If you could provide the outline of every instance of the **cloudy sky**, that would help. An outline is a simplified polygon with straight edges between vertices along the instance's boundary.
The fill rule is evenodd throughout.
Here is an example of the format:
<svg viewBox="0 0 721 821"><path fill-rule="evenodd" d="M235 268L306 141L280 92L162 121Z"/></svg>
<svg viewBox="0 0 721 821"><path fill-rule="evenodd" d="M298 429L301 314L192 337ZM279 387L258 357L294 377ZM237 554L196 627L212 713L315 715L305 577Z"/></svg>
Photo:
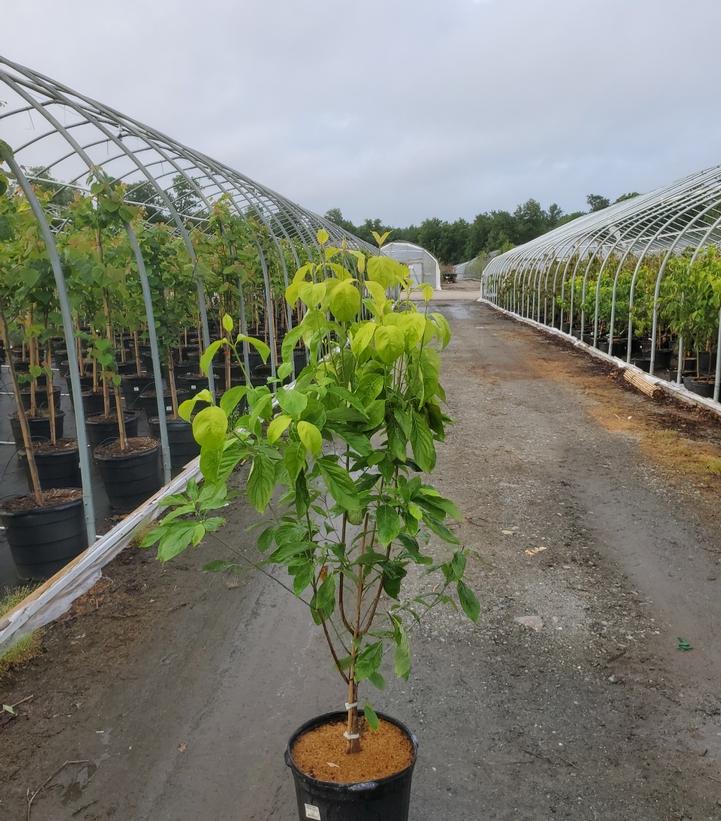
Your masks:
<svg viewBox="0 0 721 821"><path fill-rule="evenodd" d="M369 215L393 224L407 224L431 216L472 218L478 211L512 207L529 197L558 202L566 212L583 208L589 191L614 196L629 190L644 191L721 161L721 121L717 93L720 70L721 0L301 0L123 0L24 0L2 8L3 56L30 66L208 153L319 213L336 206L356 222Z"/></svg>

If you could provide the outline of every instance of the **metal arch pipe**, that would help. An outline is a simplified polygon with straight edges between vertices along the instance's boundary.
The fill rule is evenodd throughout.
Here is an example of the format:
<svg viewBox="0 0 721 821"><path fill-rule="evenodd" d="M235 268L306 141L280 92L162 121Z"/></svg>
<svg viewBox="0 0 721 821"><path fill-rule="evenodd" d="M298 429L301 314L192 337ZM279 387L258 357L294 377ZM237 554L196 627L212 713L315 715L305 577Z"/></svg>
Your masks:
<svg viewBox="0 0 721 821"><path fill-rule="evenodd" d="M134 152L129 151L115 135L111 135L104 124L94 120L92 124L123 150L146 178L156 189L168 208L180 231L194 267L194 272L197 271L197 258L193 247L186 229L178 213L162 188L158 186L153 177L142 163L135 157ZM66 92L79 99L87 101L83 96L34 72L29 72L43 84L42 93L53 93L80 115L88 117L87 112L79 107L76 103L65 96ZM209 343L209 335L204 293L202 284L196 275L197 288L205 348ZM90 159L81 148L75 151L88 166L93 167ZM208 372L209 389L213 392L213 382L212 373ZM63 134L71 146L78 146L77 142ZM164 421L164 405L158 410L161 414L161 428ZM148 141L139 136L137 132L133 135L142 140L147 145ZM31 98L29 99L23 95L32 106L35 101ZM158 153L162 156L162 151L153 146ZM95 107L103 114L102 108L98 109L99 103ZM4 74L4 81L9 80ZM162 396L162 390L159 396L159 401ZM55 120L56 128L59 123ZM62 134L62 125L59 130ZM171 160L167 161L172 164Z"/></svg>
<svg viewBox="0 0 721 821"><path fill-rule="evenodd" d="M162 457L166 483L170 480L171 468L166 417L163 396L162 380L151 295L147 282L145 267L137 240L130 224L126 222L124 226L135 256L141 283L146 314L149 324L148 332L151 340L151 353L161 436ZM56 129L59 134L75 149L78 156L87 166L90 173L98 168L80 145L64 128L51 113L45 109L40 111ZM74 407L78 420L77 428L85 427L85 415L81 400L80 407ZM71 347L72 336L66 347ZM26 94L16 89L16 93ZM27 101L32 104L32 97ZM103 169L102 174L106 176Z"/></svg>
<svg viewBox="0 0 721 821"><path fill-rule="evenodd" d="M6 161L30 206L37 221L44 241L55 280L68 356L69 373L74 406L80 409L81 421L85 422L82 408L82 393L77 355L74 343L74 332L72 322L72 314L61 263L53 235L42 208L25 175L14 157L10 156ZM84 513L88 541L91 545L96 539L95 516L91 472L85 423L76 425L76 434L78 445Z"/></svg>
<svg viewBox="0 0 721 821"><path fill-rule="evenodd" d="M633 272L630 288L629 295L628 332L627 337L627 362L630 363L631 346L633 329L633 302L635 285L641 266L646 255L659 236L686 213L693 210L701 204L704 200L696 201L696 200L681 211L674 213L657 231L650 239L640 254ZM674 242L674 246L677 242L682 234L676 236ZM714 203L717 203L718 193L714 195Z"/></svg>
<svg viewBox="0 0 721 821"><path fill-rule="evenodd" d="M657 338L658 308L661 284L667 265L668 260L675 247L681 240L685 232L681 232L664 259L657 275L654 292L654 300L652 326L652 347L650 369L650 374L653 375L655 363L655 343ZM716 375L714 390L714 400L719 401L719 390L721 379L721 334L721 308L719 314L719 325L717 342ZM689 261L689 268L694 264L701 248L705 246L707 240L721 223L721 215L713 222L704 235L700 243L698 243ZM704 216L715 208L721 207L718 199L696 216L694 221ZM683 352L679 349L679 359ZM686 230L690 227L690 223Z"/></svg>
<svg viewBox="0 0 721 821"><path fill-rule="evenodd" d="M638 242L643 239L643 236L639 236L627 247L617 267L614 279L612 291L611 312L609 326L609 342L608 353L612 356L613 344L613 335L615 328L616 302L618 280L621 271L629 255L635 248ZM672 200L661 203L660 209L653 212L653 220L648 227L653 226L660 221L663 226L663 222L669 209L678 206L678 202ZM677 209L673 214L678 214ZM656 230L654 237L658 232Z"/></svg>

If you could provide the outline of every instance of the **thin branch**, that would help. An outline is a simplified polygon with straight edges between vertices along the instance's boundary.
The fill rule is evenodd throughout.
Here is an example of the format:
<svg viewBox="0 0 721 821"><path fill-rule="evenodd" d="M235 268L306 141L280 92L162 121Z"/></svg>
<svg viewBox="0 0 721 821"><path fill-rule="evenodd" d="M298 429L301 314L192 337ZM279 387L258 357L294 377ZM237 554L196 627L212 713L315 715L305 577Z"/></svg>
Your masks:
<svg viewBox="0 0 721 821"><path fill-rule="evenodd" d="M31 794L29 788L27 795L27 806L26 821L31 821L32 805L37 796L52 782L54 778L68 766L90 764L90 760L67 760L59 767Z"/></svg>

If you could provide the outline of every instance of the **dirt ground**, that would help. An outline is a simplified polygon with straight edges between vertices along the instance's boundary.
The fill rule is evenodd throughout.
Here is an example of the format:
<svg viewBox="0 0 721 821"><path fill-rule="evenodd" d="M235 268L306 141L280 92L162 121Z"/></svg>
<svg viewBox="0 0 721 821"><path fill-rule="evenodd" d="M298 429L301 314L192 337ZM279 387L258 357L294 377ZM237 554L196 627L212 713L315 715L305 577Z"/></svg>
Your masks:
<svg viewBox="0 0 721 821"><path fill-rule="evenodd" d="M420 741L411 812L412 821L511 819L698 821L721 818L721 535L721 425L696 412L636 395L598 363L474 302L449 301L442 307L456 332L445 358L450 413L458 421L439 453L438 485L460 505L466 517L457 530L473 554L468 575L482 602L482 619L475 627L451 611L436 615L413 635L414 667L410 683L393 683L373 704L411 725ZM67 617L46 630L41 657L0 683L0 702L11 705L30 695L13 720L0 720L0 820L26 819L28 797L48 782L32 801L31 820L204 821L261 821L296 817L291 779L282 759L285 742L295 727L314 714L342 708L344 694L325 659L322 643L305 610L273 582L252 572L237 579L199 574L201 564L229 552L213 540L164 568L147 553L129 549L110 566L95 592ZM252 555L251 512L239 505L221 537Z"/></svg>

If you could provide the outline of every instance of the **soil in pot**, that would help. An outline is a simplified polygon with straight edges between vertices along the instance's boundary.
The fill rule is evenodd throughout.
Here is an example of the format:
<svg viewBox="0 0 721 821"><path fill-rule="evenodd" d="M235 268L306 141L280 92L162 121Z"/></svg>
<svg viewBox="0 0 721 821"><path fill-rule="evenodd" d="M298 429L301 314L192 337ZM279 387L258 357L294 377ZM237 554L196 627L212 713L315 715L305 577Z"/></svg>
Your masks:
<svg viewBox="0 0 721 821"><path fill-rule="evenodd" d="M50 439L50 417L46 415L41 414L34 416L27 416L31 439ZM24 445L20 423L16 414L12 414L10 417L11 428L17 448L21 449ZM64 411L58 411L55 416L56 437L63 438L64 422L65 415Z"/></svg>
<svg viewBox="0 0 721 821"><path fill-rule="evenodd" d="M191 425L182 419L166 418L167 425L172 468L175 472L183 467L200 453L200 447L194 439ZM149 422L150 432L152 437L160 440L160 425L157 417L150 417ZM207 404L198 402L198 405Z"/></svg>
<svg viewBox="0 0 721 821"><path fill-rule="evenodd" d="M412 764L414 759L413 745L405 733L395 724L381 719L378 731L371 731L366 727L362 732L362 747L360 753L346 754L347 742L343 734L346 729L345 719L322 724L302 734L296 741L291 750L292 757L297 767L305 774L320 781L339 783L357 783L385 778L404 770Z"/></svg>
<svg viewBox="0 0 721 821"><path fill-rule="evenodd" d="M42 490L66 488L77 488L81 486L78 448L75 439L59 439L54 446L50 441L34 443L33 449L35 461ZM24 467L29 487L31 487L31 481L28 462L24 451L19 451L19 458Z"/></svg>
<svg viewBox="0 0 721 821"><path fill-rule="evenodd" d="M43 580L51 576L86 548L87 544L81 491L76 489L56 489L42 492L42 505L38 506L33 495L12 498L2 503L0 518L6 529L6 535L18 574L23 579Z"/></svg>
<svg viewBox="0 0 721 821"><path fill-rule="evenodd" d="M119 437L119 427L115 415L105 416L100 414L91 416L86 419L86 428L89 443L92 449L108 439L115 439ZM139 415L137 412L126 412L124 415L126 434L129 438L137 436Z"/></svg>
<svg viewBox="0 0 721 821"><path fill-rule="evenodd" d="M119 440L104 443L95 448L94 456L99 468L111 508L120 512L128 512L136 507L160 489L162 482L160 450L159 441L149 437L134 437L127 440L127 450L121 450Z"/></svg>
<svg viewBox="0 0 721 821"><path fill-rule="evenodd" d="M349 755L346 751L346 741L343 735L346 725L346 713L335 713L321 716L306 723L291 737L286 754L286 762L292 771L295 783L299 819L319 819L329 821L407 821L410 801L411 780L417 752L417 741L402 724L387 716L380 715L380 729L376 732L362 729L361 752Z"/></svg>

